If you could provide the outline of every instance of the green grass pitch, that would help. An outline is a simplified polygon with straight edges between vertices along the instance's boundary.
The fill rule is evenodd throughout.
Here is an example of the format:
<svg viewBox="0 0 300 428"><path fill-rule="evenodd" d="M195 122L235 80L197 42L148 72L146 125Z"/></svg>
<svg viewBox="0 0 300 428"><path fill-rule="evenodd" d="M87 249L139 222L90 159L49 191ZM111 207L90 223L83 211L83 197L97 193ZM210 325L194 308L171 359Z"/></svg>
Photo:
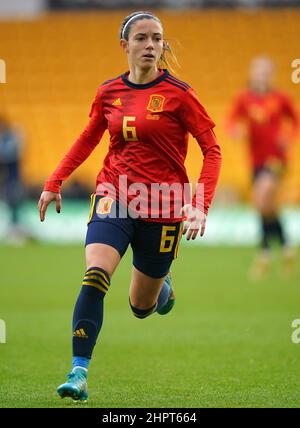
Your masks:
<svg viewBox="0 0 300 428"><path fill-rule="evenodd" d="M174 310L166 316L154 315L143 321L133 317L128 304L128 290L131 267L131 255L129 250L112 280L111 288L106 298L104 323L89 371L89 388L90 398L88 404L77 404L67 399L61 400L55 393L57 385L64 382L71 363L71 322L73 307L85 268L83 247L77 246L51 246L32 244L20 248L0 247L1 272L0 318L6 321L7 343L0 345L0 407L174 407L300 407L300 344L291 343L292 320L300 318L300 291L299 270L291 280L283 279L280 270L280 259L278 253L272 271L265 280L257 283L249 283L246 273L254 254L254 248L211 248L192 246L182 246L173 268L173 276L176 288L177 300Z"/></svg>

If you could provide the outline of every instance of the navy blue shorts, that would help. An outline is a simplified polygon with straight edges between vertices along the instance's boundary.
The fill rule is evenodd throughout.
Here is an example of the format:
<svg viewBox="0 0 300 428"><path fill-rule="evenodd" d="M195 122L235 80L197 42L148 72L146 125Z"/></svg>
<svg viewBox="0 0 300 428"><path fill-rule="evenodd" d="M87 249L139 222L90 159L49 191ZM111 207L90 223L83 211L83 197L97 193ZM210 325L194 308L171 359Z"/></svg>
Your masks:
<svg viewBox="0 0 300 428"><path fill-rule="evenodd" d="M134 219L125 215L126 209L119 206L118 202L110 198L97 195L92 195L91 200L91 206L85 245L93 243L101 243L106 244L116 249L122 258L130 244L133 251L133 265L141 272L153 278L160 278L165 276L169 272L172 262L177 256L182 229L182 222L172 223L163 223Z"/></svg>

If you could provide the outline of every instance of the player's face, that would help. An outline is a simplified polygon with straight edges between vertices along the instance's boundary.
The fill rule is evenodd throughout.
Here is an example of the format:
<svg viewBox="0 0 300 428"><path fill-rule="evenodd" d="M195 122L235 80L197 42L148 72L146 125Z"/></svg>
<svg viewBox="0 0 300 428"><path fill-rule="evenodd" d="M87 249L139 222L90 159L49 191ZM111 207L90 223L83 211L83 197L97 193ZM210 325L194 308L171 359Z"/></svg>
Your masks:
<svg viewBox="0 0 300 428"><path fill-rule="evenodd" d="M157 21L150 19L142 19L133 24L129 33L129 39L125 47L125 50L128 56L128 60L130 65L139 67L144 69L155 68L162 54L163 48L163 31L161 26Z"/></svg>
<svg viewBox="0 0 300 428"><path fill-rule="evenodd" d="M255 89L259 91L264 91L268 89L272 86L274 74L273 67L273 63L267 59L257 59L253 60L250 69L250 80L251 86Z"/></svg>

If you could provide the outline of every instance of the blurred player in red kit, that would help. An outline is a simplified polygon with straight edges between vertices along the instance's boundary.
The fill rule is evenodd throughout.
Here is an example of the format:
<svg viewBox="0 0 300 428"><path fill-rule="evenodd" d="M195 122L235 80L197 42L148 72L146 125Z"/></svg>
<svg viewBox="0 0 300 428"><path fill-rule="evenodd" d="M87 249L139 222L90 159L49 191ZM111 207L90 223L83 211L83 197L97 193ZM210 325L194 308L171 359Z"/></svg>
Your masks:
<svg viewBox="0 0 300 428"><path fill-rule="evenodd" d="M294 139L299 123L298 117L294 106L288 95L278 90L273 86L274 70L275 66L272 60L264 55L253 59L250 68L249 87L237 96L233 104L229 117L227 128L232 138L240 139L246 136L249 144L249 155L252 169L253 181L253 195L255 207L260 216L261 223L262 237L260 246L261 250L252 268L250 273L255 278L261 277L267 270L270 265L271 258L270 253L270 243L273 238L277 238L282 246L282 253L287 268L291 263L294 257L294 251L288 244L279 215L278 194L280 183L287 166L289 146Z"/></svg>
<svg viewBox="0 0 300 428"><path fill-rule="evenodd" d="M131 244L133 255L133 265L129 296L129 304L134 315L141 320L156 312L161 315L167 314L174 306L175 296L169 272L173 260L177 254L181 233L187 233L187 239L195 239L199 231L203 236L207 212L213 197L221 165L220 149L213 131L214 124L189 85L171 75L162 65L169 65L165 55L172 50L163 37L163 29L160 20L150 12L140 11L125 17L120 30L120 44L128 59L129 71L102 84L98 90L90 112L90 122L47 181L39 201L40 220L44 220L47 207L54 200L58 213L61 208L60 186L90 154L99 142L106 129L110 135L110 147L96 181L96 192L92 195L86 240L86 260L87 268L73 314L73 367L68 376L68 381L58 387L57 392L62 398L67 396L77 400L87 400L87 370L103 319L103 300L110 286L112 276L127 248ZM199 182L205 188L202 197L196 194L188 201L180 197L180 214L172 207L167 215L160 205L164 200L160 196L154 202L155 208L146 198L152 191L152 184L181 185L189 182L184 164L189 132L197 139L204 156ZM120 178L126 178L125 191L121 182ZM172 194L171 203L179 199ZM131 191L134 187L138 190L135 194ZM138 197L138 205L133 204Z"/></svg>

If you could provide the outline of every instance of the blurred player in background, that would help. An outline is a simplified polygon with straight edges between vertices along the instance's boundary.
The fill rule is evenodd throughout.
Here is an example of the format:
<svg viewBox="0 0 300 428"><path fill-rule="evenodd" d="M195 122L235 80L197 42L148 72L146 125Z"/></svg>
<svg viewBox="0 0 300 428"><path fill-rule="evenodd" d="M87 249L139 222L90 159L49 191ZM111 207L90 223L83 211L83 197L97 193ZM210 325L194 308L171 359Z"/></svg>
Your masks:
<svg viewBox="0 0 300 428"><path fill-rule="evenodd" d="M294 106L288 95L276 89L273 85L275 67L273 61L264 55L253 59L250 66L249 85L234 101L229 117L227 128L231 137L236 139L247 138L249 145L249 155L252 168L253 184L253 197L255 207L260 216L262 233L260 246L261 250L250 272L254 278L259 278L266 272L271 263L270 250L270 245L273 238L277 238L282 248L282 253L286 267L291 266L294 256L294 251L288 244L279 215L278 195L281 181L287 166L289 146L295 137L298 126L298 117Z"/></svg>
<svg viewBox="0 0 300 428"><path fill-rule="evenodd" d="M23 146L20 132L13 126L9 122L4 116L0 116L0 198L3 198L9 208L10 216L10 223L6 241L15 244L23 243L26 237L25 229L20 225L20 206L24 199L24 187L21 179L20 166L22 152Z"/></svg>
<svg viewBox="0 0 300 428"><path fill-rule="evenodd" d="M63 181L87 158L98 143L107 128L110 134L110 146L102 168L97 178L97 189L92 198L86 241L86 257L87 269L75 308L73 319L73 368L66 382L58 387L58 394L62 397L69 396L76 400L87 400L87 370L103 319L103 299L110 286L112 276L127 248L130 243L133 250L133 266L129 297L129 301L133 314L138 318L143 319L156 312L163 316L171 310L175 302L174 292L169 274L170 266L177 253L182 229L182 217L187 219L182 231L187 234L187 239L195 239L199 231L202 237L205 227L206 215L213 196L219 173L221 162L220 150L213 131L214 124L189 85L172 76L167 70L161 68L162 63L168 65L166 54L171 49L163 38L162 24L158 18L149 12L135 12L124 19L120 32L120 45L128 57L129 71L101 85L91 109L89 123L83 132L46 183L39 202L40 220L44 221L47 205L55 200L57 212L61 207L60 185ZM189 183L184 165L187 149L188 131L196 138L204 155L204 160L199 182L205 186L201 210L196 197L180 207L183 216L176 216L175 212L171 211L168 218L162 217L162 208L146 219L139 210L140 216L136 218L128 213L123 219L120 213L126 203L118 181L120 176L127 178L128 186L141 182L151 194L152 183ZM126 191L128 202L134 198ZM114 210L117 216L106 216ZM112 188L118 190L114 196ZM146 204L146 213L150 207Z"/></svg>

